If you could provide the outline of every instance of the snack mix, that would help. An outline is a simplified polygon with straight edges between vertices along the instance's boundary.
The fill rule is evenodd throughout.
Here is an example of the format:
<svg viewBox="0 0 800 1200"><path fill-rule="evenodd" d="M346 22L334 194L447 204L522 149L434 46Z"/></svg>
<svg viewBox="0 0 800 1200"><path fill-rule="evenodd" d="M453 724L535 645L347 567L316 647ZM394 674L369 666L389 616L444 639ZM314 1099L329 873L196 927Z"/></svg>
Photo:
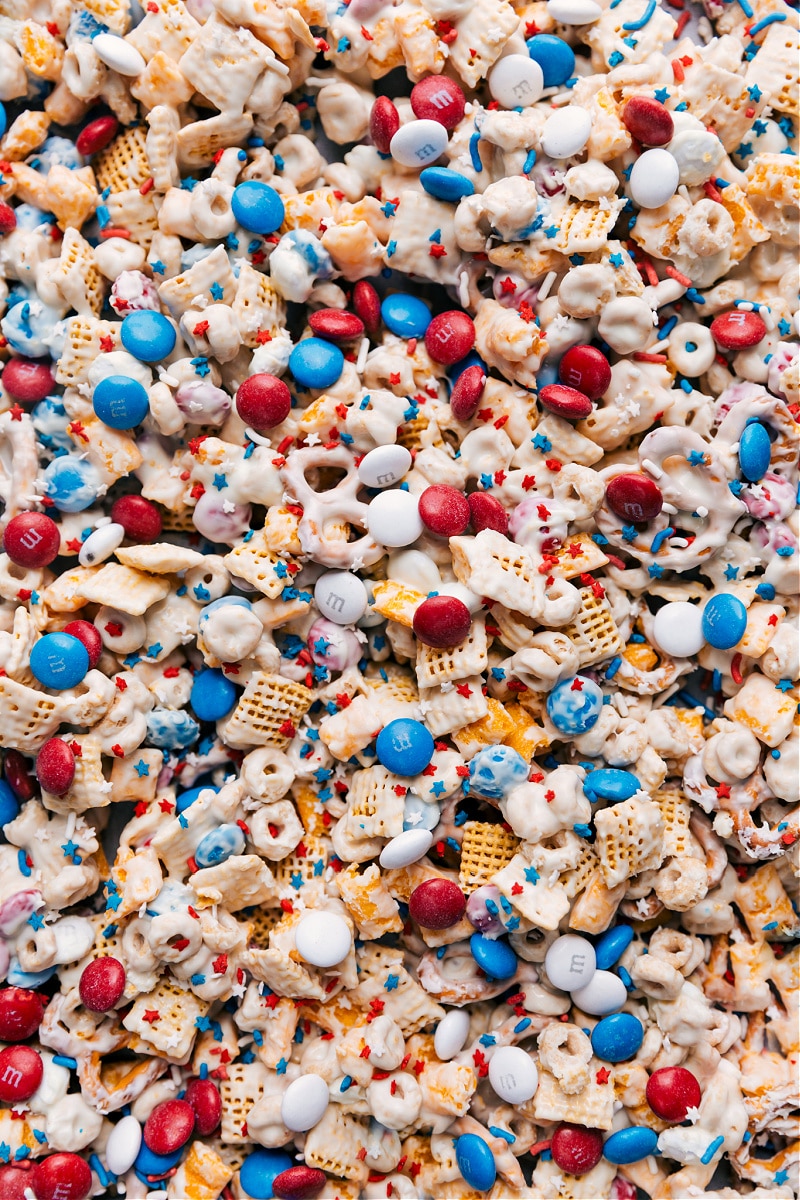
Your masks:
<svg viewBox="0 0 800 1200"><path fill-rule="evenodd" d="M0 1190L0 1200L476 1200L792 1199L798 1193L798 837L798 436L798 9L776 0L598 0L119 0L0 0Z"/></svg>

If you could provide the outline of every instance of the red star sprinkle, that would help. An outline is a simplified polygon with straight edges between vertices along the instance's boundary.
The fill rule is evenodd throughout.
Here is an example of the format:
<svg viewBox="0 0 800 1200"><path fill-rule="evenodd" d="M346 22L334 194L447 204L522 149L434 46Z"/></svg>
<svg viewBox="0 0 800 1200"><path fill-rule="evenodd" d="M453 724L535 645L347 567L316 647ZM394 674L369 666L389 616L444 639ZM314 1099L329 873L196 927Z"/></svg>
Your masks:
<svg viewBox="0 0 800 1200"><path fill-rule="evenodd" d="M114 339L110 336L101 336L99 340L100 347L102 352L111 353L114 349Z"/></svg>
<svg viewBox="0 0 800 1200"><path fill-rule="evenodd" d="M436 258L441 258L447 256L447 252L444 246L437 244L432 244L429 249L429 256Z"/></svg>
<svg viewBox="0 0 800 1200"><path fill-rule="evenodd" d="M512 895L519 895L523 893L523 889L522 885L516 882L512 885L511 892Z"/></svg>
<svg viewBox="0 0 800 1200"><path fill-rule="evenodd" d="M115 685L118 690L122 691L126 690L128 685L122 677L118 676L115 679Z"/></svg>
<svg viewBox="0 0 800 1200"><path fill-rule="evenodd" d="M503 294L513 294L517 289L517 284L509 277L507 277L499 282Z"/></svg>
<svg viewBox="0 0 800 1200"><path fill-rule="evenodd" d="M23 414L23 410L16 402L10 410L11 418L14 421L20 422Z"/></svg>
<svg viewBox="0 0 800 1200"><path fill-rule="evenodd" d="M151 1025L157 1023L160 1019L160 1013L156 1010L145 1010L143 1016L143 1020Z"/></svg>
<svg viewBox="0 0 800 1200"><path fill-rule="evenodd" d="M456 686L456 692L463 697L467 698L472 695L472 690L468 684L460 684Z"/></svg>
<svg viewBox="0 0 800 1200"><path fill-rule="evenodd" d="M223 974L227 971L228 965L228 959L226 954L220 954L212 963L213 970L217 974Z"/></svg>
<svg viewBox="0 0 800 1200"><path fill-rule="evenodd" d="M576 677L572 682L570 690L575 691L582 691L583 687L583 681Z"/></svg>
<svg viewBox="0 0 800 1200"><path fill-rule="evenodd" d="M596 1076L596 1082L599 1084L603 1084L607 1083L610 1076L610 1072L606 1068L602 1068L597 1071Z"/></svg>
<svg viewBox="0 0 800 1200"><path fill-rule="evenodd" d="M167 813L171 813L173 809L173 805L168 799L164 798L159 801L159 806L162 812Z"/></svg>

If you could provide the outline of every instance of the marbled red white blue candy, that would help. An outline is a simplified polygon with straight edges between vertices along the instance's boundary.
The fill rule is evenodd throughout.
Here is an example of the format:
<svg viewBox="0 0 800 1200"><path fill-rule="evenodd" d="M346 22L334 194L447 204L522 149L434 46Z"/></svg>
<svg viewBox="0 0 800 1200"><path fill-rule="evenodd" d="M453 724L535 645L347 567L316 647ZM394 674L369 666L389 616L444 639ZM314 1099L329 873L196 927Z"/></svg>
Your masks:
<svg viewBox="0 0 800 1200"><path fill-rule="evenodd" d="M594 726L599 718L603 705L603 693L600 687L586 676L574 676L559 683L548 695L546 704L548 716L558 731L567 735L575 736L585 733Z"/></svg>
<svg viewBox="0 0 800 1200"><path fill-rule="evenodd" d="M528 765L520 753L511 747L503 745L482 747L469 761L469 789L471 794L493 800L501 800L515 787L527 780L529 771Z"/></svg>

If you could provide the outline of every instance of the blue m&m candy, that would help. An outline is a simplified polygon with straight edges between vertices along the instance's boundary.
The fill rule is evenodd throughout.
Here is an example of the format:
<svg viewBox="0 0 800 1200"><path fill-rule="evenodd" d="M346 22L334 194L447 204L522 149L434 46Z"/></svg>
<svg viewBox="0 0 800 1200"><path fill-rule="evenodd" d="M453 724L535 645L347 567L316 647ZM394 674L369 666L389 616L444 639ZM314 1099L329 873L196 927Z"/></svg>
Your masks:
<svg viewBox="0 0 800 1200"><path fill-rule="evenodd" d="M191 705L197 717L204 721L215 721L229 713L237 701L238 690L221 669L209 668L199 672L194 679L191 691Z"/></svg>
<svg viewBox="0 0 800 1200"><path fill-rule="evenodd" d="M251 180L238 185L234 190L231 202L232 211L236 220L244 229L260 234L270 234L277 230L283 222L285 213L284 204L278 192L270 186L259 181Z"/></svg>
<svg viewBox="0 0 800 1200"><path fill-rule="evenodd" d="M176 343L176 332L169 320L161 313L149 310L138 310L126 315L122 323L120 335L123 346L132 356L141 361L149 363L159 362L171 355Z"/></svg>
<svg viewBox="0 0 800 1200"><path fill-rule="evenodd" d="M2 137L5 131L7 124L6 110L2 102L0 102L0 137Z"/></svg>
<svg viewBox="0 0 800 1200"><path fill-rule="evenodd" d="M297 383L307 388L320 389L333 385L340 377L344 367L344 357L341 350L335 345L320 338L309 337L298 343L291 352L289 359L289 368Z"/></svg>
<svg viewBox="0 0 800 1200"><path fill-rule="evenodd" d="M641 788L640 781L631 772L612 768L605 768L591 771L583 783L584 794L592 800L605 799L616 803L630 798Z"/></svg>
<svg viewBox="0 0 800 1200"><path fill-rule="evenodd" d="M467 1185L479 1191L489 1191L496 1181L497 1171L494 1156L487 1142L476 1134L463 1134L455 1141L455 1151L458 1167Z"/></svg>
<svg viewBox="0 0 800 1200"><path fill-rule="evenodd" d="M108 376L99 382L94 390L92 401L95 413L102 422L113 429L128 430L141 423L149 412L149 400L146 390L139 381L127 376Z"/></svg>
<svg viewBox="0 0 800 1200"><path fill-rule="evenodd" d="M35 677L43 686L57 690L71 689L83 680L89 669L89 654L82 642L72 635L60 631L43 635L33 646L30 655L30 668Z"/></svg>
<svg viewBox="0 0 800 1200"><path fill-rule="evenodd" d="M596 1056L602 1060L614 1063L628 1060L635 1055L643 1041L644 1031L641 1021L630 1013L618 1012L600 1019L591 1034L591 1044Z"/></svg>
<svg viewBox="0 0 800 1200"><path fill-rule="evenodd" d="M630 925L620 924L606 931L596 940L595 947L596 965L598 969L607 971L616 963L633 940L634 932Z"/></svg>
<svg viewBox="0 0 800 1200"><path fill-rule="evenodd" d="M176 802L176 812L179 814L191 806L198 798L203 791L209 790L215 793L219 792L219 788L210 784L206 784L189 788L178 796Z"/></svg>
<svg viewBox="0 0 800 1200"><path fill-rule="evenodd" d="M519 753L512 748L504 745L498 745L483 748L469 762L469 789L472 794L489 799L499 800L504 798L513 788L527 779L529 769L528 765Z"/></svg>
<svg viewBox="0 0 800 1200"><path fill-rule="evenodd" d="M53 459L43 471L44 491L59 511L70 513L80 512L90 507L97 498L101 484L99 474L92 463L75 455L67 454Z"/></svg>
<svg viewBox="0 0 800 1200"><path fill-rule="evenodd" d="M284 1151L258 1148L247 1157L240 1168L239 1181L250 1200L272 1200L273 1195L272 1184L278 1175L294 1166L294 1159Z"/></svg>
<svg viewBox="0 0 800 1200"><path fill-rule="evenodd" d="M704 607L702 614L702 634L708 644L719 649L729 649L737 645L744 635L747 624L747 610L743 602L735 595L724 592L711 597Z"/></svg>
<svg viewBox="0 0 800 1200"><path fill-rule="evenodd" d="M653 1130L644 1126L632 1126L613 1133L605 1142L603 1148L603 1155L606 1160L616 1165L622 1165L637 1162L654 1153L658 1140L658 1134Z"/></svg>
<svg viewBox="0 0 800 1200"><path fill-rule="evenodd" d="M740 467L745 479L751 482L757 482L762 478L769 468L771 455L771 443L768 431L764 425L757 421L752 421L746 425L740 437L738 454Z"/></svg>
<svg viewBox="0 0 800 1200"><path fill-rule="evenodd" d="M570 46L562 38L549 34L538 34L527 41L528 55L542 68L544 88L562 85L572 75L575 65L575 56Z"/></svg>
<svg viewBox="0 0 800 1200"><path fill-rule="evenodd" d="M5 841L5 837L2 833L2 826L15 819L20 810L20 803L12 790L6 782L0 780L0 841Z"/></svg>
<svg viewBox="0 0 800 1200"><path fill-rule="evenodd" d="M419 338L423 336L433 318L428 305L416 297L407 293L395 293L385 298L380 305L382 318L388 329L397 336L405 338Z"/></svg>
<svg viewBox="0 0 800 1200"><path fill-rule="evenodd" d="M202 838L195 851L194 857L197 865L202 868L214 866L226 860L231 856L241 854L245 846L245 837L241 828L237 824L226 823L211 831Z"/></svg>
<svg viewBox="0 0 800 1200"><path fill-rule="evenodd" d="M380 762L390 772L403 776L415 776L422 772L430 763L434 752L434 742L431 733L421 722L408 718L399 718L390 722L381 730L376 741L376 751Z"/></svg>
<svg viewBox="0 0 800 1200"><path fill-rule="evenodd" d="M467 177L449 168L437 167L428 167L421 172L419 178L424 190L429 194L442 201L455 202L474 193L474 185Z"/></svg>
<svg viewBox="0 0 800 1200"><path fill-rule="evenodd" d="M470 938L470 950L475 961L488 977L495 979L503 979L511 977L517 970L517 956L505 940L493 940L480 933L475 933Z"/></svg>
<svg viewBox="0 0 800 1200"><path fill-rule="evenodd" d="M575 736L585 733L596 724L603 707L603 693L598 685L586 677L578 675L560 682L548 695L546 706L549 717L555 727L562 733Z"/></svg>
<svg viewBox="0 0 800 1200"><path fill-rule="evenodd" d="M134 1162L134 1168L140 1176L164 1175L180 1162L183 1152L183 1147L169 1154L163 1155L157 1154L148 1147L142 1139L141 1147Z"/></svg>

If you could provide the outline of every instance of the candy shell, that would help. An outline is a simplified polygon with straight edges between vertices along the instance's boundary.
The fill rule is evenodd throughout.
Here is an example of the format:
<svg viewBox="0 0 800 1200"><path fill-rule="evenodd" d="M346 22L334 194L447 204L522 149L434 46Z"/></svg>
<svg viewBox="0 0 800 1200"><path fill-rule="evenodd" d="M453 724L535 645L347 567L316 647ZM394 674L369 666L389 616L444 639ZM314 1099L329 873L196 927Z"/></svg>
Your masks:
<svg viewBox="0 0 800 1200"><path fill-rule="evenodd" d="M110 115L95 119L82 129L75 142L76 149L84 156L88 157L107 147L119 131L119 121L114 117Z"/></svg>
<svg viewBox="0 0 800 1200"><path fill-rule="evenodd" d="M255 180L248 180L235 187L231 200L231 209L237 222L246 230L265 235L271 234L280 227L284 220L285 212L284 204L279 193L268 184Z"/></svg>
<svg viewBox="0 0 800 1200"><path fill-rule="evenodd" d="M751 482L757 482L763 478L770 466L771 452L771 442L766 427L759 422L755 421L747 424L740 435L738 455L740 468L745 478Z"/></svg>
<svg viewBox="0 0 800 1200"><path fill-rule="evenodd" d="M250 376L242 382L236 393L235 402L237 413L245 423L259 433L265 434L286 419L291 408L291 394L285 382L273 375L263 372Z"/></svg>
<svg viewBox="0 0 800 1200"><path fill-rule="evenodd" d="M679 170L677 162L667 149L656 148L644 152L635 162L629 178L629 187L632 199L637 206L647 210L660 208L676 193L679 183Z"/></svg>
<svg viewBox="0 0 800 1200"><path fill-rule="evenodd" d="M465 913L466 900L462 891L454 881L441 877L432 877L417 885L411 893L408 901L409 913L417 923L429 929L445 929L457 924Z"/></svg>
<svg viewBox="0 0 800 1200"><path fill-rule="evenodd" d="M426 488L419 497L419 514L427 529L437 536L444 538L460 535L465 532L470 522L470 506L466 495L457 489L445 484L435 484Z"/></svg>
<svg viewBox="0 0 800 1200"><path fill-rule="evenodd" d="M460 310L449 310L434 317L425 332L425 346L432 360L447 365L451 365L463 359L471 350L475 342L475 327L471 317Z"/></svg>
<svg viewBox="0 0 800 1200"><path fill-rule="evenodd" d="M504 979L509 978L515 974L518 965L517 958L508 943L503 940L493 940L480 933L475 933L470 938L470 950L476 962L488 977L492 979Z"/></svg>
<svg viewBox="0 0 800 1200"><path fill-rule="evenodd" d="M540 403L548 411L568 420L577 420L591 415L593 408L592 402L587 395L576 389L562 384L550 384L540 389L539 394Z"/></svg>
<svg viewBox="0 0 800 1200"><path fill-rule="evenodd" d="M50 1155L34 1165L31 1174L31 1185L37 1200L86 1200L92 1189L92 1174L88 1163L76 1153L62 1152Z"/></svg>
<svg viewBox="0 0 800 1200"><path fill-rule="evenodd" d="M674 131L674 121L668 109L653 97L635 95L629 99L623 108L621 115L623 123L634 138L643 145L653 147L663 147L672 139Z"/></svg>
<svg viewBox="0 0 800 1200"><path fill-rule="evenodd" d="M89 657L85 647L77 638L62 632L44 634L35 642L30 653L30 668L34 676L43 686L56 690L64 690L74 687L83 680L89 668Z"/></svg>
<svg viewBox="0 0 800 1200"><path fill-rule="evenodd" d="M508 531L508 515L500 502L494 497L484 492L473 492L468 497L472 528L476 534L484 529L491 529L505 535Z"/></svg>
<svg viewBox="0 0 800 1200"><path fill-rule="evenodd" d="M601 1131L570 1123L561 1123L554 1132L551 1141L551 1153L553 1161L559 1169L570 1175L580 1176L592 1170L601 1159L603 1150L603 1140Z"/></svg>
<svg viewBox="0 0 800 1200"><path fill-rule="evenodd" d="M548 948L545 958L545 970L551 985L564 991L573 991L589 984L595 972L595 949L588 940L577 935L567 934L556 938Z"/></svg>
<svg viewBox="0 0 800 1200"><path fill-rule="evenodd" d="M370 114L369 127L370 135L375 146L381 154L388 154L392 138L400 128L400 118L396 106L387 96L378 96L375 100Z"/></svg>
<svg viewBox="0 0 800 1200"><path fill-rule="evenodd" d="M346 342L355 340L363 335L365 328L363 320L356 314L337 309L321 309L309 315L308 323L315 335L335 342L342 341Z"/></svg>
<svg viewBox="0 0 800 1200"><path fill-rule="evenodd" d="M114 1008L123 995L126 981L126 972L122 963L115 957L108 955L92 960L82 971L79 982L79 992L83 1005L92 1012L107 1012Z"/></svg>
<svg viewBox="0 0 800 1200"><path fill-rule="evenodd" d="M196 1131L201 1137L206 1137L213 1133L220 1123L222 1112L222 1102L219 1090L211 1079L196 1078L191 1080L184 1095L186 1102L191 1105L195 1113Z"/></svg>
<svg viewBox="0 0 800 1200"><path fill-rule="evenodd" d="M273 1195L272 1186L275 1178L283 1172L292 1168L294 1164L292 1157L284 1151L257 1147L244 1159L239 1174L240 1185L249 1200L272 1200Z"/></svg>
<svg viewBox="0 0 800 1200"><path fill-rule="evenodd" d="M138 1120L133 1115L127 1115L115 1124L108 1138L104 1157L106 1165L109 1171L118 1176L124 1175L135 1162L142 1143L142 1129Z"/></svg>
<svg viewBox="0 0 800 1200"><path fill-rule="evenodd" d="M410 452L404 445L392 444L377 447L367 452L359 464L357 470L359 480L367 486L374 488L387 488L401 481L412 465L413 460Z"/></svg>
<svg viewBox="0 0 800 1200"><path fill-rule="evenodd" d="M709 327L715 342L724 350L738 350L748 348L758 344L764 337L767 331L765 322L757 312L741 308L737 308L716 316Z"/></svg>
<svg viewBox="0 0 800 1200"><path fill-rule="evenodd" d="M44 1070L41 1055L32 1047L21 1045L12 1045L0 1051L0 1100L10 1104L27 1100L36 1092L42 1080Z"/></svg>
<svg viewBox="0 0 800 1200"><path fill-rule="evenodd" d="M606 486L606 500L612 511L629 522L639 523L651 520L660 513L663 506L663 496L656 484L646 475L631 472L617 475Z"/></svg>
<svg viewBox="0 0 800 1200"><path fill-rule="evenodd" d="M548 116L541 134L541 143L544 153L553 159L562 160L570 158L579 153L585 146L591 133L591 118L589 112L585 109L572 105L554 111Z"/></svg>
<svg viewBox="0 0 800 1200"><path fill-rule="evenodd" d="M0 991L0 1039L6 1042L20 1042L30 1037L39 1029L44 1009L43 999L34 991L17 987L6 987Z"/></svg>
<svg viewBox="0 0 800 1200"><path fill-rule="evenodd" d="M346 920L337 914L321 910L307 911L301 918L295 930L295 942L297 950L304 960L314 966L324 968L335 966L346 958L352 946L352 935Z"/></svg>
<svg viewBox="0 0 800 1200"><path fill-rule="evenodd" d="M597 968L606 971L616 963L633 940L634 932L631 926L622 924L615 926L601 934L595 944L596 964Z"/></svg>
<svg viewBox="0 0 800 1200"><path fill-rule="evenodd" d="M606 356L598 349L588 344L579 344L569 348L559 362L558 371L560 382L588 396L591 401L599 400L611 384L611 368Z"/></svg>
<svg viewBox="0 0 800 1200"><path fill-rule="evenodd" d="M159 1155L166 1156L171 1154L183 1147L192 1135L195 1124L195 1111L184 1099L170 1099L156 1105L146 1120L143 1131L144 1142L150 1150Z"/></svg>
<svg viewBox="0 0 800 1200"><path fill-rule="evenodd" d="M735 595L723 592L712 596L705 605L702 611L702 631L705 642L718 649L730 649L737 645L744 635L747 624L747 609L743 602Z"/></svg>
<svg viewBox="0 0 800 1200"><path fill-rule="evenodd" d="M327 1177L324 1171L304 1165L298 1165L290 1168L276 1176L272 1183L273 1196L281 1200L312 1200L320 1193L327 1183Z"/></svg>
<svg viewBox="0 0 800 1200"><path fill-rule="evenodd" d="M310 337L299 342L292 351L289 357L289 369L297 383L305 388L321 389L331 386L340 378L344 367L344 357L340 349L331 343L320 338Z"/></svg>
<svg viewBox="0 0 800 1200"><path fill-rule="evenodd" d="M699 1083L694 1074L684 1067L664 1067L653 1072L646 1085L646 1096L648 1104L656 1115L663 1120L675 1123L685 1120L690 1108L697 1108L701 1100L701 1091Z"/></svg>
<svg viewBox="0 0 800 1200"><path fill-rule="evenodd" d="M602 768L591 771L583 782L583 791L591 800L604 799L609 800L615 803L626 800L635 794L641 787L640 781L631 772L615 768Z"/></svg>
<svg viewBox="0 0 800 1200"><path fill-rule="evenodd" d="M466 605L456 597L440 595L428 598L419 605L413 616L413 629L417 638L426 645L444 649L454 647L465 639L471 626L471 615Z"/></svg>
<svg viewBox="0 0 800 1200"><path fill-rule="evenodd" d="M672 601L662 606L655 615L652 634L654 642L664 653L681 658L691 657L699 652L705 641L702 628L702 611L699 606L686 601Z"/></svg>
<svg viewBox="0 0 800 1200"><path fill-rule="evenodd" d="M386 870L398 869L415 863L426 854L433 841L433 835L431 831L419 828L413 828L404 831L387 842L380 854L379 863Z"/></svg>
<svg viewBox="0 0 800 1200"><path fill-rule="evenodd" d="M123 526L126 538L141 544L150 543L157 540L161 533L162 523L158 508L150 501L140 495L133 494L120 497L112 504L110 513L112 521Z"/></svg>
<svg viewBox="0 0 800 1200"><path fill-rule="evenodd" d="M392 773L408 777L418 775L427 768L433 756L434 750L434 742L431 734L424 724L414 719L401 717L389 722L380 732L376 740L376 753L381 764Z"/></svg>
<svg viewBox="0 0 800 1200"><path fill-rule="evenodd" d="M489 1082L497 1095L508 1103L516 1105L524 1103L533 1097L538 1087L538 1071L530 1055L522 1047L510 1046L502 1046L494 1051L489 1063Z"/></svg>
<svg viewBox="0 0 800 1200"><path fill-rule="evenodd" d="M392 157L403 166L423 168L435 162L442 154L447 147L448 137L446 128L436 120L418 119L401 127L392 137L389 150Z"/></svg>
<svg viewBox="0 0 800 1200"><path fill-rule="evenodd" d="M436 167L427 167L420 174L420 183L425 191L437 199L447 202L456 203L461 199L474 193L475 189L472 181L462 174L450 168Z"/></svg>
<svg viewBox="0 0 800 1200"><path fill-rule="evenodd" d="M500 58L489 73L487 81L491 96L505 109L528 108L538 101L544 88L544 79L541 66L527 54L509 54Z"/></svg>
<svg viewBox="0 0 800 1200"><path fill-rule="evenodd" d="M330 1100L328 1086L320 1076L311 1073L300 1076L290 1083L283 1096L281 1107L281 1118L286 1128L294 1132L305 1132L317 1125L327 1109Z"/></svg>
<svg viewBox="0 0 800 1200"><path fill-rule="evenodd" d="M489 1191L494 1185L498 1173L493 1153L486 1141L477 1135L467 1133L458 1137L455 1143L456 1162L463 1178L470 1187L480 1191Z"/></svg>
<svg viewBox="0 0 800 1200"><path fill-rule="evenodd" d="M644 1126L630 1126L611 1134L604 1144L603 1155L608 1161L616 1165L622 1165L638 1162L655 1152L658 1141L658 1134L653 1130Z"/></svg>
<svg viewBox="0 0 800 1200"><path fill-rule="evenodd" d="M542 70L544 87L549 88L562 85L572 76L575 65L575 55L569 44L562 38L549 34L538 34L526 41L529 57L540 65Z"/></svg>
<svg viewBox="0 0 800 1200"><path fill-rule="evenodd" d="M469 1033L470 1023L470 1015L468 1009L450 1009L438 1023L434 1036L434 1046L437 1056L443 1061L448 1061L455 1057L464 1047Z"/></svg>
<svg viewBox="0 0 800 1200"><path fill-rule="evenodd" d="M18 358L11 358L6 364L2 373L3 388L13 400L23 404L34 404L46 398L56 386L55 380L49 362Z"/></svg>
<svg viewBox="0 0 800 1200"><path fill-rule="evenodd" d="M413 87L410 97L411 108L417 118L432 120L439 123L447 130L452 130L458 125L464 115L466 100L463 90L455 80L443 75L425 77Z"/></svg>
<svg viewBox="0 0 800 1200"><path fill-rule="evenodd" d="M45 514L34 512L22 512L11 518L5 528L2 541L4 551L12 563L22 567L36 569L47 566L58 556L61 538L59 527L50 517Z"/></svg>
<svg viewBox="0 0 800 1200"><path fill-rule="evenodd" d="M423 301L412 295L405 293L393 293L385 298L380 305L381 316L388 329L397 336L407 338L418 338L423 337L432 319L430 308Z"/></svg>
<svg viewBox="0 0 800 1200"><path fill-rule="evenodd" d="M574 1005L591 1015L604 1016L620 1009L627 1000L627 989L619 976L607 971L595 970L591 975L587 983L581 987L571 989L571 995Z"/></svg>
<svg viewBox="0 0 800 1200"><path fill-rule="evenodd" d="M598 1022L591 1034L592 1047L597 1057L604 1061L615 1062L627 1061L635 1055L642 1043L644 1036L644 1029L640 1020L630 1013L619 1012L606 1016Z"/></svg>
<svg viewBox="0 0 800 1200"><path fill-rule="evenodd" d="M146 69L146 62L135 46L121 37L106 32L97 34L92 38L91 46L98 58L107 66L120 75L131 77L140 75Z"/></svg>
<svg viewBox="0 0 800 1200"><path fill-rule="evenodd" d="M75 756L72 749L63 739L57 737L48 739L42 746L37 755L35 768L38 781L44 790L55 796L62 796L68 791L72 784L75 774Z"/></svg>

